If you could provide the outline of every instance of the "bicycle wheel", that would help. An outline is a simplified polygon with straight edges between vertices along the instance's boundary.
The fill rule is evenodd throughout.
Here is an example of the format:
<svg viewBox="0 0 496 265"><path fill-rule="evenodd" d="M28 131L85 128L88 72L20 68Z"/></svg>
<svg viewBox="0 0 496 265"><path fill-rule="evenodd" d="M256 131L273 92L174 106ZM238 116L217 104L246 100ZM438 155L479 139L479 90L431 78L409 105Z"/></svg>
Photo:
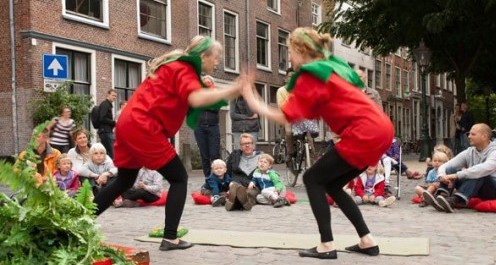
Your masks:
<svg viewBox="0 0 496 265"><path fill-rule="evenodd" d="M286 146L281 144L282 143L276 143L273 149L273 156L276 164L280 164L285 162L286 158Z"/></svg>
<svg viewBox="0 0 496 265"><path fill-rule="evenodd" d="M286 178L285 178L287 186L294 187L295 187L298 177L299 173L300 173L298 169L296 168L298 167L294 158L293 157L289 164L287 164L286 171Z"/></svg>

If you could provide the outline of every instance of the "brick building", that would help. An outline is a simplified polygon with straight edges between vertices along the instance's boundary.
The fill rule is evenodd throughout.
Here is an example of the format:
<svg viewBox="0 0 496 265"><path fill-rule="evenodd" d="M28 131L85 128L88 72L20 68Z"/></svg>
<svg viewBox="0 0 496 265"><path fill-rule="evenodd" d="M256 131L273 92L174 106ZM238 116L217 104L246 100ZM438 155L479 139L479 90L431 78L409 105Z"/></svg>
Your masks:
<svg viewBox="0 0 496 265"><path fill-rule="evenodd" d="M176 48L184 48L195 34L208 34L225 45L223 60L213 76L219 85L227 85L238 76L240 69L256 69L257 80L256 85L259 91L268 102L275 103L275 90L284 83L285 70L288 66L286 40L289 33L298 26L309 26L318 24L322 19L323 9L321 1L284 0L255 0L233 1L206 0L184 1L162 0L124 0L120 1L98 0L77 1L73 0L50 1L46 0L33 0L19 1L9 0L0 2L0 109L0 156L16 154L25 147L33 128L31 99L42 96L34 90L44 86L42 59L44 53L66 55L68 59L68 79L72 81L71 92L90 95L98 103L105 99L107 89L114 88L119 92L118 102L131 96L134 89L146 75L146 62L150 59ZM278 126L261 119L262 129L259 140L262 143L275 139ZM182 142L190 143L191 131L185 128L176 137L176 146L180 151ZM222 126L224 132L230 131L230 123L226 108ZM87 121L84 126L90 127Z"/></svg>

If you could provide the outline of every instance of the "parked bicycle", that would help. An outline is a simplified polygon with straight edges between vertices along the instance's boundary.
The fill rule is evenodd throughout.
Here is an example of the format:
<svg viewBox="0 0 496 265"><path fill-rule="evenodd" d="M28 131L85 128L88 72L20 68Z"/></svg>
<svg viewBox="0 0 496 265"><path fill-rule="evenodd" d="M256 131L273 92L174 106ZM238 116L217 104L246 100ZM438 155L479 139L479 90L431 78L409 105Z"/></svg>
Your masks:
<svg viewBox="0 0 496 265"><path fill-rule="evenodd" d="M314 149L313 144L309 143L308 139L311 139L312 135L308 132L302 135L294 136L295 145L295 149L296 153L286 165L286 182L288 186L294 187L296 184L299 176L303 174L306 169L310 167L313 163L312 154L314 153Z"/></svg>
<svg viewBox="0 0 496 265"><path fill-rule="evenodd" d="M275 144L272 151L272 154L274 158L274 162L277 164L285 163L287 155L286 141L285 137L281 137L283 138L281 139L276 140Z"/></svg>

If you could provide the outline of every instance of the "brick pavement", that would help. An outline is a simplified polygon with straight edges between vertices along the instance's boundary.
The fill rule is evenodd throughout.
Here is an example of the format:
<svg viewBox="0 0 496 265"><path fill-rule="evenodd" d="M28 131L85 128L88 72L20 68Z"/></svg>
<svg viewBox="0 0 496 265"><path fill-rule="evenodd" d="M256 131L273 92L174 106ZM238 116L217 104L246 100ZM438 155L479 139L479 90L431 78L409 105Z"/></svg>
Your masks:
<svg viewBox="0 0 496 265"><path fill-rule="evenodd" d="M362 212L373 234L382 237L426 237L430 239L430 256L390 256L366 257L361 255L338 252L338 261L319 260L307 258L300 258L296 250L279 250L263 248L235 248L223 246L207 246L197 245L187 250L181 251L162 252L158 250L158 244L134 241L134 238L145 235L151 228L163 224L164 212L163 207L155 207L124 209L109 208L98 220L109 242L149 250L152 264L249 264L328 264L332 262L343 264L434 264L438 265L449 264L496 264L496 215L489 213L479 213L468 209L460 210L454 214L439 213L430 207L422 208L410 203L414 187L419 181L402 178L402 198L389 208L382 208L375 206L361 206ZM289 207L274 209L267 206L256 206L249 212L226 212L223 207L199 206L193 204L190 193L199 189L203 180L200 171L193 171L190 177L187 200L181 223L188 228L205 229L222 229L238 231L269 231L289 233L317 233L317 227L308 204L304 187L300 184L292 188L300 202ZM339 209L332 208L333 233L355 235L354 229ZM417 156L407 156L405 162L411 169L424 170L424 164L416 161ZM282 170L283 166L277 165L277 169Z"/></svg>

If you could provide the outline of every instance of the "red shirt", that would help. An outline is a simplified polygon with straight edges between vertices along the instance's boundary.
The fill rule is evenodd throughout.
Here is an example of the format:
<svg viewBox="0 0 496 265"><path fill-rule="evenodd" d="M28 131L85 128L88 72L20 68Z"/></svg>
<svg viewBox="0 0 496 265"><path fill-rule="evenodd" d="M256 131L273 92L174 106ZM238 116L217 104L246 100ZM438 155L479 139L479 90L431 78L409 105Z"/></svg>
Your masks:
<svg viewBox="0 0 496 265"><path fill-rule="evenodd" d="M165 165L176 156L176 151L169 141L176 133L180 129L189 108L188 97L194 90L201 88L199 78L193 66L187 62L176 61L160 66L152 78L148 77L136 90L119 117L116 127L116 139L114 147L114 164L118 167L132 169L138 169L144 166L150 169L157 169Z"/></svg>
<svg viewBox="0 0 496 265"><path fill-rule="evenodd" d="M339 135L342 139L334 146L342 158L357 169L364 169L370 165L375 165L391 144L394 133L394 129L388 116L364 93L358 88L349 83L334 72L327 82L323 82L307 72L303 72L296 81L292 94L281 109L290 123L302 119L316 119L321 118L328 124L332 131Z"/></svg>

